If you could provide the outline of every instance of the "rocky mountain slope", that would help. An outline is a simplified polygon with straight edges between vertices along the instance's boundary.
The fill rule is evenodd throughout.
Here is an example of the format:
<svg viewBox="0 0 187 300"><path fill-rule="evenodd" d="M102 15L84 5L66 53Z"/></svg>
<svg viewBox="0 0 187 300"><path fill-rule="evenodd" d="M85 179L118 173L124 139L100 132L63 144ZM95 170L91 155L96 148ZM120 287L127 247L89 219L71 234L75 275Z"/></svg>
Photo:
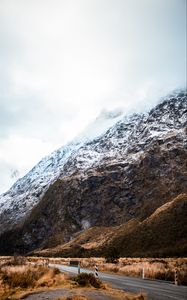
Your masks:
<svg viewBox="0 0 187 300"><path fill-rule="evenodd" d="M63 245L34 252L35 255L44 256L76 256L80 257L93 256L106 256L110 255L129 256L137 257L142 256L148 257L149 256L161 257L170 255L171 256L177 256L179 253L184 256L187 252L187 242L186 238L187 230L187 194L181 194L160 207L150 216L141 222L133 219L126 223L118 226L110 227L100 227L98 226L90 228L76 235L73 240Z"/></svg>
<svg viewBox="0 0 187 300"><path fill-rule="evenodd" d="M22 178L18 179L16 183L5 193L0 196L0 233L11 228L15 225L24 220L32 209L40 200L48 188L64 171L64 166L67 161L70 160L74 153L91 139L105 131L120 119L122 113L118 110L113 112L102 112L96 120L88 126L84 132L70 143L53 152L52 154L44 158L27 174Z"/></svg>
<svg viewBox="0 0 187 300"><path fill-rule="evenodd" d="M1 231L6 230L0 239L0 249L3 254L6 250L25 252L41 247L45 247L65 242L74 237L75 233L93 226L111 226L123 224L135 218L139 221L146 219L159 207L181 193L187 192L187 170L186 166L187 148L187 101L186 92L180 92L169 96L147 114L136 114L129 116L121 116L119 120L104 133L96 138L71 144L59 150L41 162L22 179L17 182L8 192L1 197L0 212L0 225ZM16 223L17 227L12 228Z"/></svg>

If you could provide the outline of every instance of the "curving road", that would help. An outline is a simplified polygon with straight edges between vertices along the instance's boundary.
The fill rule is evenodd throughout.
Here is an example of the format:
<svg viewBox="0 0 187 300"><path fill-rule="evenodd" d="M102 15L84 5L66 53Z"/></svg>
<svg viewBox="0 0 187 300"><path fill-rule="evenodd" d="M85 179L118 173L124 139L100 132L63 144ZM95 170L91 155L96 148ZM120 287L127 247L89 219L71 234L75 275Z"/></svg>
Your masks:
<svg viewBox="0 0 187 300"><path fill-rule="evenodd" d="M187 300L187 286L178 286L168 282L153 280L129 277L120 275L116 275L99 272L99 278L106 282L111 284L112 287L120 289L126 291L138 293L140 292L144 292L148 295L148 300ZM67 272L71 274L77 274L77 267L73 267L57 264L49 264L50 267L54 267L58 268L61 272ZM85 269L81 268L81 272L89 273L94 271L93 270Z"/></svg>

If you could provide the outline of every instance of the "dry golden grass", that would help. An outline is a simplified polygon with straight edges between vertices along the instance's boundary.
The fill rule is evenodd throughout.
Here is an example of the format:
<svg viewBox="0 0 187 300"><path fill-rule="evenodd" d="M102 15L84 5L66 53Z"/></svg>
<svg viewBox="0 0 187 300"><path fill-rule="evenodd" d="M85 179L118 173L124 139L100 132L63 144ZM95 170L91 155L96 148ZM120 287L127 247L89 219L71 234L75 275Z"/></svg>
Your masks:
<svg viewBox="0 0 187 300"><path fill-rule="evenodd" d="M174 281L176 268L178 272L179 284L187 285L187 258L166 258L162 259L150 258L120 258L117 263L105 263L105 260L101 258L86 258L84 259L80 259L82 267L87 268L92 268L96 264L98 265L99 271L104 272L110 272L122 274L127 276L138 277L142 277L143 267L145 274L145 278L172 281Z"/></svg>
<svg viewBox="0 0 187 300"><path fill-rule="evenodd" d="M32 257L27 257L27 264L33 264L37 265L40 264L46 265L46 263L59 264L69 265L70 260L77 260L81 262L81 267L93 269L96 264L98 265L100 271L117 273L122 274L128 276L137 277L141 277L143 268L144 268L145 272L145 277L151 279L157 279L161 280L174 281L175 274L175 270L177 267L179 280L179 284L187 285L187 258L125 258L120 258L117 263L106 263L105 258L74 258L76 259L68 258L54 258ZM0 257L0 266L4 263L9 261L13 258L9 257Z"/></svg>
<svg viewBox="0 0 187 300"><path fill-rule="evenodd" d="M58 269L50 269L46 266L40 265L35 265L46 261L40 259L34 258L35 263L33 265L33 258L27 260L25 265L22 263L25 262L25 257L22 261L21 257L20 259L9 257L9 259L0 259L1 264L0 271L0 299L3 300L13 299L16 300L21 299L25 296L33 293L40 292L57 288L65 288L69 290L73 290L71 289L77 290L77 294L70 297L62 298L60 299L73 300L89 300L89 297L82 295L86 291L92 291L95 289L93 287L85 288L80 288L78 284L77 286L73 280L66 275L61 273ZM111 289L109 286L102 284L101 286L101 290L106 296L109 295L117 297L118 299L131 300L140 300L146 299L141 295L134 295L126 293ZM103 259L93 259L92 264L96 262L103 262ZM87 258L86 260L87 264L88 262Z"/></svg>
<svg viewBox="0 0 187 300"><path fill-rule="evenodd" d="M67 277L56 269L50 269L46 267L42 266L22 265L24 266L5 266L1 267L0 272L0 299L2 300L10 298L11 299L20 299L21 295L43 289L53 288L60 287L68 285L69 287L70 283Z"/></svg>
<svg viewBox="0 0 187 300"><path fill-rule="evenodd" d="M169 258L167 259L147 259L127 260L121 259L119 262L119 272L125 275L132 276L142 276L142 270L144 267L145 274L145 278L154 279L165 280L170 281L174 281L175 275L175 270L177 270L179 279L179 284L187 285L186 275L187 277L187 259L183 258L173 259Z"/></svg>
<svg viewBox="0 0 187 300"><path fill-rule="evenodd" d="M179 284L187 285L187 258L125 258L120 258L116 264L112 263L106 263L105 258L78 258L72 259L80 261L83 268L89 268L93 269L96 264L98 265L100 271L117 273L122 274L128 276L137 277L141 277L143 268L144 268L145 272L145 277L151 279L157 279L161 280L174 281L175 274L175 270L177 267L179 280ZM54 258L32 257L27 257L27 264L41 264L45 265L47 262L55 264L60 264L69 265L69 263L72 258ZM11 260L10 256L9 258L2 257L0 260L0 265L5 261Z"/></svg>
<svg viewBox="0 0 187 300"><path fill-rule="evenodd" d="M13 299L18 299L25 294L49 289L66 287L69 288L75 287L70 279L65 275L59 272L58 269L50 269L46 266L46 263L62 264L69 264L70 258L50 258L48 259L40 257L28 257L27 260L19 258L20 259L9 257L0 257L0 300ZM176 267L178 271L179 284L187 285L187 258L168 258L164 259L148 258L120 258L116 264L106 263L104 258L83 258L78 259L81 263L81 267L94 269L95 264L98 264L99 271L112 272L123 274L127 276L141 277L143 267L145 272L145 278L169 280L173 281ZM105 290L101 292L123 300L142 300L147 298L142 294L138 295L134 295L114 290L107 286L105 286ZM65 299L78 300L88 300L87 294L83 295L79 293L79 295L74 295L68 298L60 298L59 300Z"/></svg>

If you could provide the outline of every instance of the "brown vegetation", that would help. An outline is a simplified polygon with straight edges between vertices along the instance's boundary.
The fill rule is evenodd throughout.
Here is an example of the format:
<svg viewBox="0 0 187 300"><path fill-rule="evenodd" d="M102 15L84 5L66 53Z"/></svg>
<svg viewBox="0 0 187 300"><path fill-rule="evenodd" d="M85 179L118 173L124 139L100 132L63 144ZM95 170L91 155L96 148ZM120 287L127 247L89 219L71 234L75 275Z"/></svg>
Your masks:
<svg viewBox="0 0 187 300"><path fill-rule="evenodd" d="M99 288L103 287L102 281L94 276L94 274L90 273L91 274L85 273L81 273L74 278L75 282L76 282L81 286L90 286L95 288Z"/></svg>
<svg viewBox="0 0 187 300"><path fill-rule="evenodd" d="M186 238L187 232L187 218L186 214L187 210L187 194L180 194L180 195L158 208L153 214L141 222L134 219L126 223L119 226L109 227L92 227L78 234L69 242L53 248L38 250L33 253L35 256L68 257L106 257L108 262L113 262L116 258L123 257L185 257L187 253L187 242Z"/></svg>
<svg viewBox="0 0 187 300"><path fill-rule="evenodd" d="M134 300L142 300L146 298L142 295L135 295L130 293L126 293L116 290L114 290L108 286L103 284L99 279L95 278L93 274L88 274L82 273L74 278L75 279L71 278L67 275L63 274L56 268L50 269L46 266L46 260L42 258L38 258L30 257L32 258L18 257L0 257L0 299L3 300L13 299L17 300L22 298L29 294L39 292L50 289L60 288L64 288L72 290L74 287L75 295L68 297L58 299L75 300L89 300L89 297L80 294L81 290L83 294L86 290L88 293L91 287L91 290L100 288L102 293L116 297L115 299ZM102 263L103 259L96 259L96 261L101 261ZM76 291L79 293L76 295ZM89 262L86 260L87 264Z"/></svg>
<svg viewBox="0 0 187 300"><path fill-rule="evenodd" d="M179 284L183 285L187 285L187 258L120 258L114 263L106 263L106 259L101 257L96 258L92 257L93 258L75 258L74 260L80 261L82 268L94 269L95 265L98 264L99 271L104 272L109 272L122 274L126 276L138 277L142 277L142 271L144 267L145 273L145 277L150 279L154 279L165 280L174 282L175 274L175 270L177 269L179 281ZM50 263L55 264L60 264L69 265L71 258L48 258ZM46 259L41 257L27 257L28 261L35 263L45 264Z"/></svg>
<svg viewBox="0 0 187 300"><path fill-rule="evenodd" d="M114 263L106 263L106 259L102 257L90 258L77 258L73 259L81 262L81 268L86 268L94 270L95 265L97 264L100 272L109 272L122 274L126 276L138 277L142 277L142 271L144 267L144 269L146 278L153 279L165 280L174 282L176 268L178 273L179 284L183 285L187 285L187 258L120 258ZM46 258L40 257L27 257L27 262L31 264L35 264L46 265ZM49 263L56 264L60 264L69 265L71 258L48 258ZM5 260L5 257L0 257L0 265L2 265ZM10 257L6 258L10 261ZM6 262L8 264L10 263Z"/></svg>
<svg viewBox="0 0 187 300"><path fill-rule="evenodd" d="M175 269L178 273L178 285L187 285L187 258L145 258L122 258L118 259L117 263L106 263L105 259L99 258L86 258L84 259L80 259L83 268L92 268L96 264L98 265L99 271L104 272L110 272L122 274L126 276L138 277L142 277L142 272L144 267L145 274L145 278L154 279L165 280L174 282L175 276Z"/></svg>
<svg viewBox="0 0 187 300"><path fill-rule="evenodd" d="M16 261L20 261L18 259L10 259L8 262L1 263L0 272L0 300L9 299L20 299L20 295L24 294L26 292L31 292L45 288L58 287L63 285L67 283L67 279L65 275L60 273L59 270L54 269L50 269L44 266L37 266L29 264L20 264L20 262L16 265Z"/></svg>

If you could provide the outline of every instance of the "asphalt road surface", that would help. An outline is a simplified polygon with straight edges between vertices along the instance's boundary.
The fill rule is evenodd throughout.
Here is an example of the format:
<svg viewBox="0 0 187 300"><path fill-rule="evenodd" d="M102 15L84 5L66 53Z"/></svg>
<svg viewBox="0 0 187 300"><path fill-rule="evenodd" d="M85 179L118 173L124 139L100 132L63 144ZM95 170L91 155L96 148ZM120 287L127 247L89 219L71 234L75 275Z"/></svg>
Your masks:
<svg viewBox="0 0 187 300"><path fill-rule="evenodd" d="M137 278L129 277L120 275L110 274L99 272L99 278L104 281L111 284L112 287L126 291L138 293L140 292L144 292L148 295L148 300L187 300L187 286L178 286L171 283L156 280L152 280ZM71 274L77 274L79 268L75 267L57 264L49 264L50 267L57 267L60 271L67 272ZM91 273L95 272L93 270L85 269L81 268L81 272Z"/></svg>

